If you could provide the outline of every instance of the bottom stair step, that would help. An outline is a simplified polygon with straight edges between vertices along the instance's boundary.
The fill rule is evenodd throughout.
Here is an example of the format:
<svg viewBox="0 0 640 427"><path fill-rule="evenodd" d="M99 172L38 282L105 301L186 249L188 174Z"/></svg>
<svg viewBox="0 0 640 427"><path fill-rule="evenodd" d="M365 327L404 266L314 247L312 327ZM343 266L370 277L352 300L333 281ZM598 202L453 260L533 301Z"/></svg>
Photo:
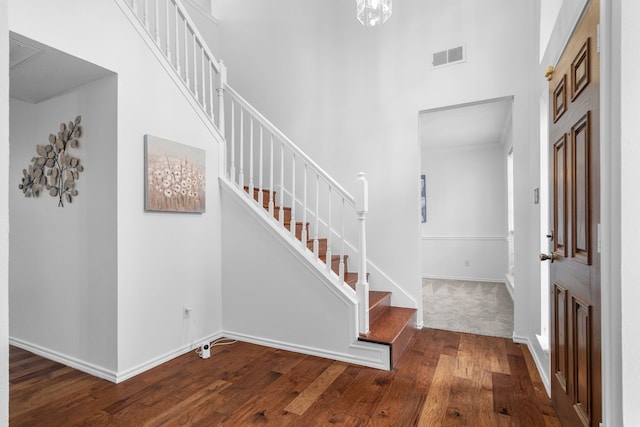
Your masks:
<svg viewBox="0 0 640 427"><path fill-rule="evenodd" d="M410 308L388 306L384 308L383 312L370 324L370 332L365 335L360 335L359 340L389 345L391 348L391 367L393 370L412 337L415 331L414 327L417 310Z"/></svg>

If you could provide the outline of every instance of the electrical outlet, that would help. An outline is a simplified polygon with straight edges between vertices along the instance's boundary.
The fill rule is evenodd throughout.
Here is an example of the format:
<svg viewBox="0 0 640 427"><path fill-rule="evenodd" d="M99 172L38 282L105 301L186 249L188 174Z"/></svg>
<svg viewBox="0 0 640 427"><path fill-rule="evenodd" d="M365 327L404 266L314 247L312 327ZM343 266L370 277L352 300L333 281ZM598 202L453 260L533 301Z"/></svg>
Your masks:
<svg viewBox="0 0 640 427"><path fill-rule="evenodd" d="M183 318L189 318L191 315L192 309L190 306L186 305L184 305L183 308Z"/></svg>

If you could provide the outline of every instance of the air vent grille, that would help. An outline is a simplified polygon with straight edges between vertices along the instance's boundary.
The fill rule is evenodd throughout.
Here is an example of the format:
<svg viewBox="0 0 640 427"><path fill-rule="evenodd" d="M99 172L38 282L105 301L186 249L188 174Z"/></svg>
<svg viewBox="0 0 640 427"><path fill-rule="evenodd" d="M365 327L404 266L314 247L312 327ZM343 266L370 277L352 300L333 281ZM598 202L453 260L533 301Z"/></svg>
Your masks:
<svg viewBox="0 0 640 427"><path fill-rule="evenodd" d="M463 46L459 46L453 48L433 53L432 58L432 67L434 68L441 67L447 65L464 62L466 60L465 47Z"/></svg>

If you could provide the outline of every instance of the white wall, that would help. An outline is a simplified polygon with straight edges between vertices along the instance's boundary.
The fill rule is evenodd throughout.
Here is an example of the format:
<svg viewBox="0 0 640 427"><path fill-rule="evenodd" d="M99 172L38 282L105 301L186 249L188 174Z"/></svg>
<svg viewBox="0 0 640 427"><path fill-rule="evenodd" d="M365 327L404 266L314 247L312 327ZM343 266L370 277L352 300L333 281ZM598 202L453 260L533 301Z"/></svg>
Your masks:
<svg viewBox="0 0 640 427"><path fill-rule="evenodd" d="M8 71L9 57L8 23L7 2L0 0L0 172L0 211L0 426L8 425L9 384L8 379L8 321L9 315L8 292L9 224L8 197L9 153L9 75Z"/></svg>
<svg viewBox="0 0 640 427"><path fill-rule="evenodd" d="M114 372L117 367L116 338L117 314L116 249L116 104L117 78L113 76L84 86L64 95L36 104L12 100L10 106L11 157L10 162L10 282L10 334L12 339L72 358ZM71 150L85 168L77 182L78 196L63 207L58 207L58 199L50 197L45 190L39 198L26 198L18 188L23 168L27 168L35 152L35 144L47 144L48 135L57 133L60 123L72 121L81 113L83 132L78 150Z"/></svg>
<svg viewBox="0 0 640 427"><path fill-rule="evenodd" d="M422 277L453 278L503 282L507 269L507 204L504 147L500 144L487 146L468 146L456 148L431 148L422 150L422 173L426 175L427 191L427 222L421 224Z"/></svg>
<svg viewBox="0 0 640 427"><path fill-rule="evenodd" d="M54 3L42 0L13 0L9 2L10 29L18 33L118 73L117 109L117 173L113 182L117 189L117 317L118 379L126 378L189 349L202 339L219 333L222 327L220 293L221 270L220 207L217 179L218 171L218 146L210 132L163 69L115 2L111 0L92 1L72 0ZM143 140L146 133L206 150L207 182L207 212L201 215L148 213L144 211L144 158ZM183 319L183 304L191 305L193 310L191 319ZM73 26L59 26L59 21L74 21ZM94 31L107 26L110 31Z"/></svg>

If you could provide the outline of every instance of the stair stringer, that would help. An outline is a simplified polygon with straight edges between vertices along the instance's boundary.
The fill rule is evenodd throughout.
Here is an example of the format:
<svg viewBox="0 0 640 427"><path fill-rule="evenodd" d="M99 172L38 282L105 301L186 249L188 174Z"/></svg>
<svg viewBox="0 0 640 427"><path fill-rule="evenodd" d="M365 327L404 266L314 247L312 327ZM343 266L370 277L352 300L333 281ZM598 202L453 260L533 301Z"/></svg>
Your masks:
<svg viewBox="0 0 640 427"><path fill-rule="evenodd" d="M327 272L325 264L313 259L304 247L291 239L290 233L271 220L264 208L251 200L246 193L224 178L220 178L223 232L223 270L222 274L223 328L225 336L262 345L386 370L390 370L390 355L388 345L358 341L358 303L354 292L347 284L337 285L334 273Z"/></svg>

